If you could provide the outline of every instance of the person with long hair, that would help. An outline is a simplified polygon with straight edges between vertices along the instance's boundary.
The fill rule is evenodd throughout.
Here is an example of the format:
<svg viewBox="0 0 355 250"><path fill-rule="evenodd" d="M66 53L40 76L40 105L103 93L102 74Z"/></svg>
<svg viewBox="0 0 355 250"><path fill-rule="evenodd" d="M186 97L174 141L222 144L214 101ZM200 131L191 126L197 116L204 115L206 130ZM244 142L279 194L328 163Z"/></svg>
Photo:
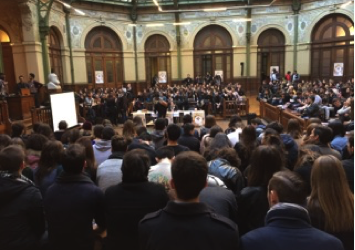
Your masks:
<svg viewBox="0 0 355 250"><path fill-rule="evenodd" d="M300 123L297 119L293 118L291 118L288 122L287 130L287 134L291 136L295 141L300 147L302 140L303 131L301 127Z"/></svg>
<svg viewBox="0 0 355 250"><path fill-rule="evenodd" d="M347 182L346 176L340 160L333 156L329 155L325 155L318 158L313 165L311 175L311 183L312 191L308 201L308 209L311 220L311 224L315 227L331 234L338 238L342 241L345 250L354 250L354 196L351 192Z"/></svg>
<svg viewBox="0 0 355 250"><path fill-rule="evenodd" d="M204 155L206 148L208 148L214 137L219 133L223 133L223 131L221 127L217 125L215 125L210 129L209 133L204 135L201 140L200 145L200 154L203 155Z"/></svg>
<svg viewBox="0 0 355 250"><path fill-rule="evenodd" d="M205 119L205 125L201 127L200 128L200 137L202 141L203 136L209 133L211 128L212 128L212 127L217 125L215 117L212 115L207 115Z"/></svg>
<svg viewBox="0 0 355 250"><path fill-rule="evenodd" d="M207 161L209 161L217 157L217 152L221 149L226 148L230 148L231 146L231 144L227 136L227 135L222 132L219 132L211 141L211 142L204 152L204 156Z"/></svg>
<svg viewBox="0 0 355 250"><path fill-rule="evenodd" d="M284 163L279 152L275 147L269 146L260 146L253 152L247 178L247 187L242 189L240 197L238 200L238 216L239 220L238 224L240 231L240 236L250 231L263 226L264 224L264 219L269 207L267 196L267 189L268 183L273 174L284 169Z"/></svg>
<svg viewBox="0 0 355 250"><path fill-rule="evenodd" d="M34 169L34 182L39 188L43 197L44 197L47 190L54 182L57 177L63 171L61 163L61 159L64 149L62 143L58 141L48 141L44 146L38 163L38 167Z"/></svg>
<svg viewBox="0 0 355 250"><path fill-rule="evenodd" d="M84 147L85 149L86 160L86 164L85 173L89 176L91 180L95 182L96 180L97 163L96 162L93 149L91 138L87 137L80 137L75 143L80 145Z"/></svg>
<svg viewBox="0 0 355 250"><path fill-rule="evenodd" d="M132 120L127 120L124 124L122 132L122 134L124 138L134 138L136 134L135 127L135 125Z"/></svg>
<svg viewBox="0 0 355 250"><path fill-rule="evenodd" d="M254 126L249 125L242 130L240 141L236 144L234 148L238 154L239 157L241 161L240 168L242 172L247 168L250 163L250 159L254 150L256 149L259 143L258 143L256 135L256 130Z"/></svg>

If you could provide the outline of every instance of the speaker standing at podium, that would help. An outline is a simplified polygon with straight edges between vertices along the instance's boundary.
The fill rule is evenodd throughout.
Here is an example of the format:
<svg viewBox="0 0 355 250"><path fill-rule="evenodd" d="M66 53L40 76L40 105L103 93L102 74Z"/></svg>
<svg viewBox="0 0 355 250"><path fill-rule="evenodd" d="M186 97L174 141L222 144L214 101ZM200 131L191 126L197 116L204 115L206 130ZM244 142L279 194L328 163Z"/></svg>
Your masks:
<svg viewBox="0 0 355 250"><path fill-rule="evenodd" d="M35 105L37 109L40 105L39 104L39 96L38 96L40 88L44 85L40 83L35 80L34 81L35 75L32 73L30 73L29 78L29 86L31 94L34 96L35 104Z"/></svg>
<svg viewBox="0 0 355 250"><path fill-rule="evenodd" d="M23 77L21 74L19 77L19 83L17 83L17 94L21 95L21 89L29 89L29 84L28 84L23 81Z"/></svg>

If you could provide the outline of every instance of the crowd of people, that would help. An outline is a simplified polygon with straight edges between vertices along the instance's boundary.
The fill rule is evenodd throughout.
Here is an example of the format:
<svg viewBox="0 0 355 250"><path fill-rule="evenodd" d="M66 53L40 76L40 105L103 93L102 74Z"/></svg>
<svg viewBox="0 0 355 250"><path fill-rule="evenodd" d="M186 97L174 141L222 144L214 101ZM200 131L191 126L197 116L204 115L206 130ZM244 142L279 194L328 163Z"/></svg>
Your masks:
<svg viewBox="0 0 355 250"><path fill-rule="evenodd" d="M258 100L263 101L275 106L279 106L283 108L288 108L299 112L304 118L315 117L320 117L323 121L327 121L332 117L338 118L344 122L350 121L351 106L353 106L354 94L354 78L346 82L336 82L331 79L327 80L307 81L302 80L296 70L291 76L291 72L288 72L282 80L275 69L270 78L270 81L263 81L259 89Z"/></svg>
<svg viewBox="0 0 355 250"><path fill-rule="evenodd" d="M98 88L90 89L84 88L79 91L76 95L78 102L89 108L87 113L83 116L87 119L95 123L95 117L98 116L109 119L115 126L120 120L123 124L126 120L128 115L133 111L145 109L154 110L158 117L165 117L167 110L180 110L199 109L204 110L206 115L211 111L214 115L222 113L223 105L223 100L232 100L241 101L245 93L240 83L235 83L223 84L220 80L219 82L214 80L216 77L209 79L206 75L206 79L200 81L198 77L195 82L189 75L183 81L181 85L154 84L152 87L135 92L129 83L126 87L118 88Z"/></svg>
<svg viewBox="0 0 355 250"><path fill-rule="evenodd" d="M346 133L346 127L341 120L335 120L324 126L319 118L310 118L307 130L303 132L297 119L290 119L287 129L277 122L265 124L257 117L248 125L238 116L232 116L225 131L218 125L214 116L208 115L204 126L196 129L190 115L184 115L182 126L171 124L163 117L155 119L154 131L148 131L139 117L125 121L122 132L118 134L110 120L94 125L87 120L80 129L68 129L65 121L60 122L58 131L53 132L47 124L34 124L32 133L26 135L23 123L13 123L11 136L0 134L0 249L80 250L107 249L268 249L354 249L354 141L353 132Z"/></svg>

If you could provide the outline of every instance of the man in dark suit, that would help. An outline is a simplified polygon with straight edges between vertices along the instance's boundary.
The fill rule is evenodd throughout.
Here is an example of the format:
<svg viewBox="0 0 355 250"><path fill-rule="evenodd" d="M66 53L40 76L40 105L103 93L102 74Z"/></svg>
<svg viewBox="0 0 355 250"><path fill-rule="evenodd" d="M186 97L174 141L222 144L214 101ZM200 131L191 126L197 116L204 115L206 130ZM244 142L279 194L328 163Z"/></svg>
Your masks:
<svg viewBox="0 0 355 250"><path fill-rule="evenodd" d="M187 76L183 81L183 83L187 86L188 86L193 83L193 80L190 76L190 74L187 74Z"/></svg>
<svg viewBox="0 0 355 250"><path fill-rule="evenodd" d="M268 197L270 209L266 216L266 223L265 227L259 228L244 235L241 239L241 246L243 250L252 250L256 249L273 250L281 250L285 249L292 250L297 250L301 249L306 250L320 249L325 250L339 250L343 249L341 241L334 237L326 233L312 227L310 223L310 219L307 210L302 206L306 203L307 193L304 183L295 173L288 171L282 171L274 174L270 180L268 188Z"/></svg>
<svg viewBox="0 0 355 250"><path fill-rule="evenodd" d="M141 221L139 227L140 250L161 250L165 249L176 250L186 249L203 250L207 249L212 250L216 249L231 250L237 250L239 242L238 231L236 224L227 218L217 214L211 210L206 204L199 202L199 193L207 184L207 177L208 169L206 160L200 155L194 152L184 152L177 156L171 167L172 179L169 184L176 192L176 201L170 201L164 209L147 215Z"/></svg>
<svg viewBox="0 0 355 250"><path fill-rule="evenodd" d="M29 81L28 86L29 84L30 93L34 96L35 104L35 105L37 108L40 107L39 98L39 94L40 88L44 85L35 80L35 75L32 73L30 73L29 76Z"/></svg>
<svg viewBox="0 0 355 250"><path fill-rule="evenodd" d="M21 89L25 89L25 88L29 89L29 85L23 81L23 77L21 74L19 77L19 83L17 83L17 93L20 94L21 94Z"/></svg>

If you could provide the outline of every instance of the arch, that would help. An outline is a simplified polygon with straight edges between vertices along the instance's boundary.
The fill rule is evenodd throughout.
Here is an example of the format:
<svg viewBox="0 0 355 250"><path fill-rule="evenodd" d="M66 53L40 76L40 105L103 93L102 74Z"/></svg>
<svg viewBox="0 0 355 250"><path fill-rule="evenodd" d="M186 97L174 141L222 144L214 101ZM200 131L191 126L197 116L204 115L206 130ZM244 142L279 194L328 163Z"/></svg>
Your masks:
<svg viewBox="0 0 355 250"><path fill-rule="evenodd" d="M237 33L228 25L224 23L216 23L212 24L207 22L203 22L197 27L191 35L189 41L187 48L193 50L194 48L194 42L198 33L203 29L211 25L214 25L219 26L222 28L223 28L228 31L232 40L232 46L237 46L238 44L238 42L237 37L232 35Z"/></svg>
<svg viewBox="0 0 355 250"><path fill-rule="evenodd" d="M167 37L157 34L150 36L146 41L144 45L145 47L145 52L169 52L170 50L170 46L169 41L165 38Z"/></svg>
<svg viewBox="0 0 355 250"><path fill-rule="evenodd" d="M288 45L291 44L291 37L288 32L287 32L283 26L276 24L267 24L269 25L265 25L259 28L257 32L251 37L251 45L255 45L256 46L258 45L258 41L261 34L266 31L272 29L278 30L281 34L282 33L285 40L285 41L284 45Z"/></svg>
<svg viewBox="0 0 355 250"><path fill-rule="evenodd" d="M64 34L61 31L61 25L57 22L50 22L50 23L49 27L54 30L55 30L55 32L59 40L61 45L61 49L65 49L64 48L67 44L67 40L66 42Z"/></svg>
<svg viewBox="0 0 355 250"><path fill-rule="evenodd" d="M264 31L259 35L258 40L257 42L258 46L268 46L266 47L275 46L284 46L285 44L285 37L282 32L277 29L271 28Z"/></svg>
<svg viewBox="0 0 355 250"><path fill-rule="evenodd" d="M111 29L105 26L96 26L88 32L85 41L85 55L87 75L88 83L108 87L118 87L122 85L124 77L123 72L124 67L123 58L123 46L120 37Z"/></svg>
<svg viewBox="0 0 355 250"><path fill-rule="evenodd" d="M321 20L327 16L337 14L341 14L345 16L350 19L354 24L354 13L344 9L339 9L332 13L330 15L329 11L325 11L317 15L313 20L308 26L308 29L306 29L304 37L308 38L306 39L308 40L304 42L311 42L312 34L314 28L317 24Z"/></svg>
<svg viewBox="0 0 355 250"><path fill-rule="evenodd" d="M311 75L313 79L336 78L336 79L345 81L352 77L354 73L354 21L344 14L336 13L324 16L315 24L312 30L311 37L312 46L311 47ZM337 70L337 75L333 74L335 67Z"/></svg>
<svg viewBox="0 0 355 250"><path fill-rule="evenodd" d="M195 37L194 42L194 48L195 50L204 49L228 49L232 47L233 45L232 38L230 34L227 30L222 27L218 25L209 25L200 30Z"/></svg>
<svg viewBox="0 0 355 250"><path fill-rule="evenodd" d="M122 46L122 51L126 51L128 46L127 42L125 38L117 29L117 27L110 23L106 23L105 26L103 26L97 23L93 23L90 25L86 26L86 27L82 32L80 42L80 46L81 48L85 48L85 42L88 34L94 29L98 27L105 27L113 31L120 41Z"/></svg>
<svg viewBox="0 0 355 250"><path fill-rule="evenodd" d="M144 44L145 54L146 77L146 81L149 82L151 81L153 87L156 83L156 76L158 72L165 71L167 75L167 81L170 82L171 80L171 57L170 53L171 49L170 44L168 40L165 36L158 34L153 34L146 39ZM152 82L151 79L155 79Z"/></svg>
<svg viewBox="0 0 355 250"><path fill-rule="evenodd" d="M147 32L142 39L139 45L139 51L145 51L145 45L148 39L154 35L160 35L162 36L168 41L170 50L171 52L175 47L176 42L166 33L162 31L156 30L152 30L154 31Z"/></svg>
<svg viewBox="0 0 355 250"><path fill-rule="evenodd" d="M11 29L10 28L7 24L0 21L0 30L1 30L8 36L10 41L8 41L13 43L14 41L14 39L13 41L14 37L10 32Z"/></svg>
<svg viewBox="0 0 355 250"><path fill-rule="evenodd" d="M63 72L62 55L63 41L59 30L55 26L51 26L50 29L47 39L49 47L48 51L49 53L49 57L51 69L51 73L53 71L58 77L59 80L62 85L63 83Z"/></svg>

